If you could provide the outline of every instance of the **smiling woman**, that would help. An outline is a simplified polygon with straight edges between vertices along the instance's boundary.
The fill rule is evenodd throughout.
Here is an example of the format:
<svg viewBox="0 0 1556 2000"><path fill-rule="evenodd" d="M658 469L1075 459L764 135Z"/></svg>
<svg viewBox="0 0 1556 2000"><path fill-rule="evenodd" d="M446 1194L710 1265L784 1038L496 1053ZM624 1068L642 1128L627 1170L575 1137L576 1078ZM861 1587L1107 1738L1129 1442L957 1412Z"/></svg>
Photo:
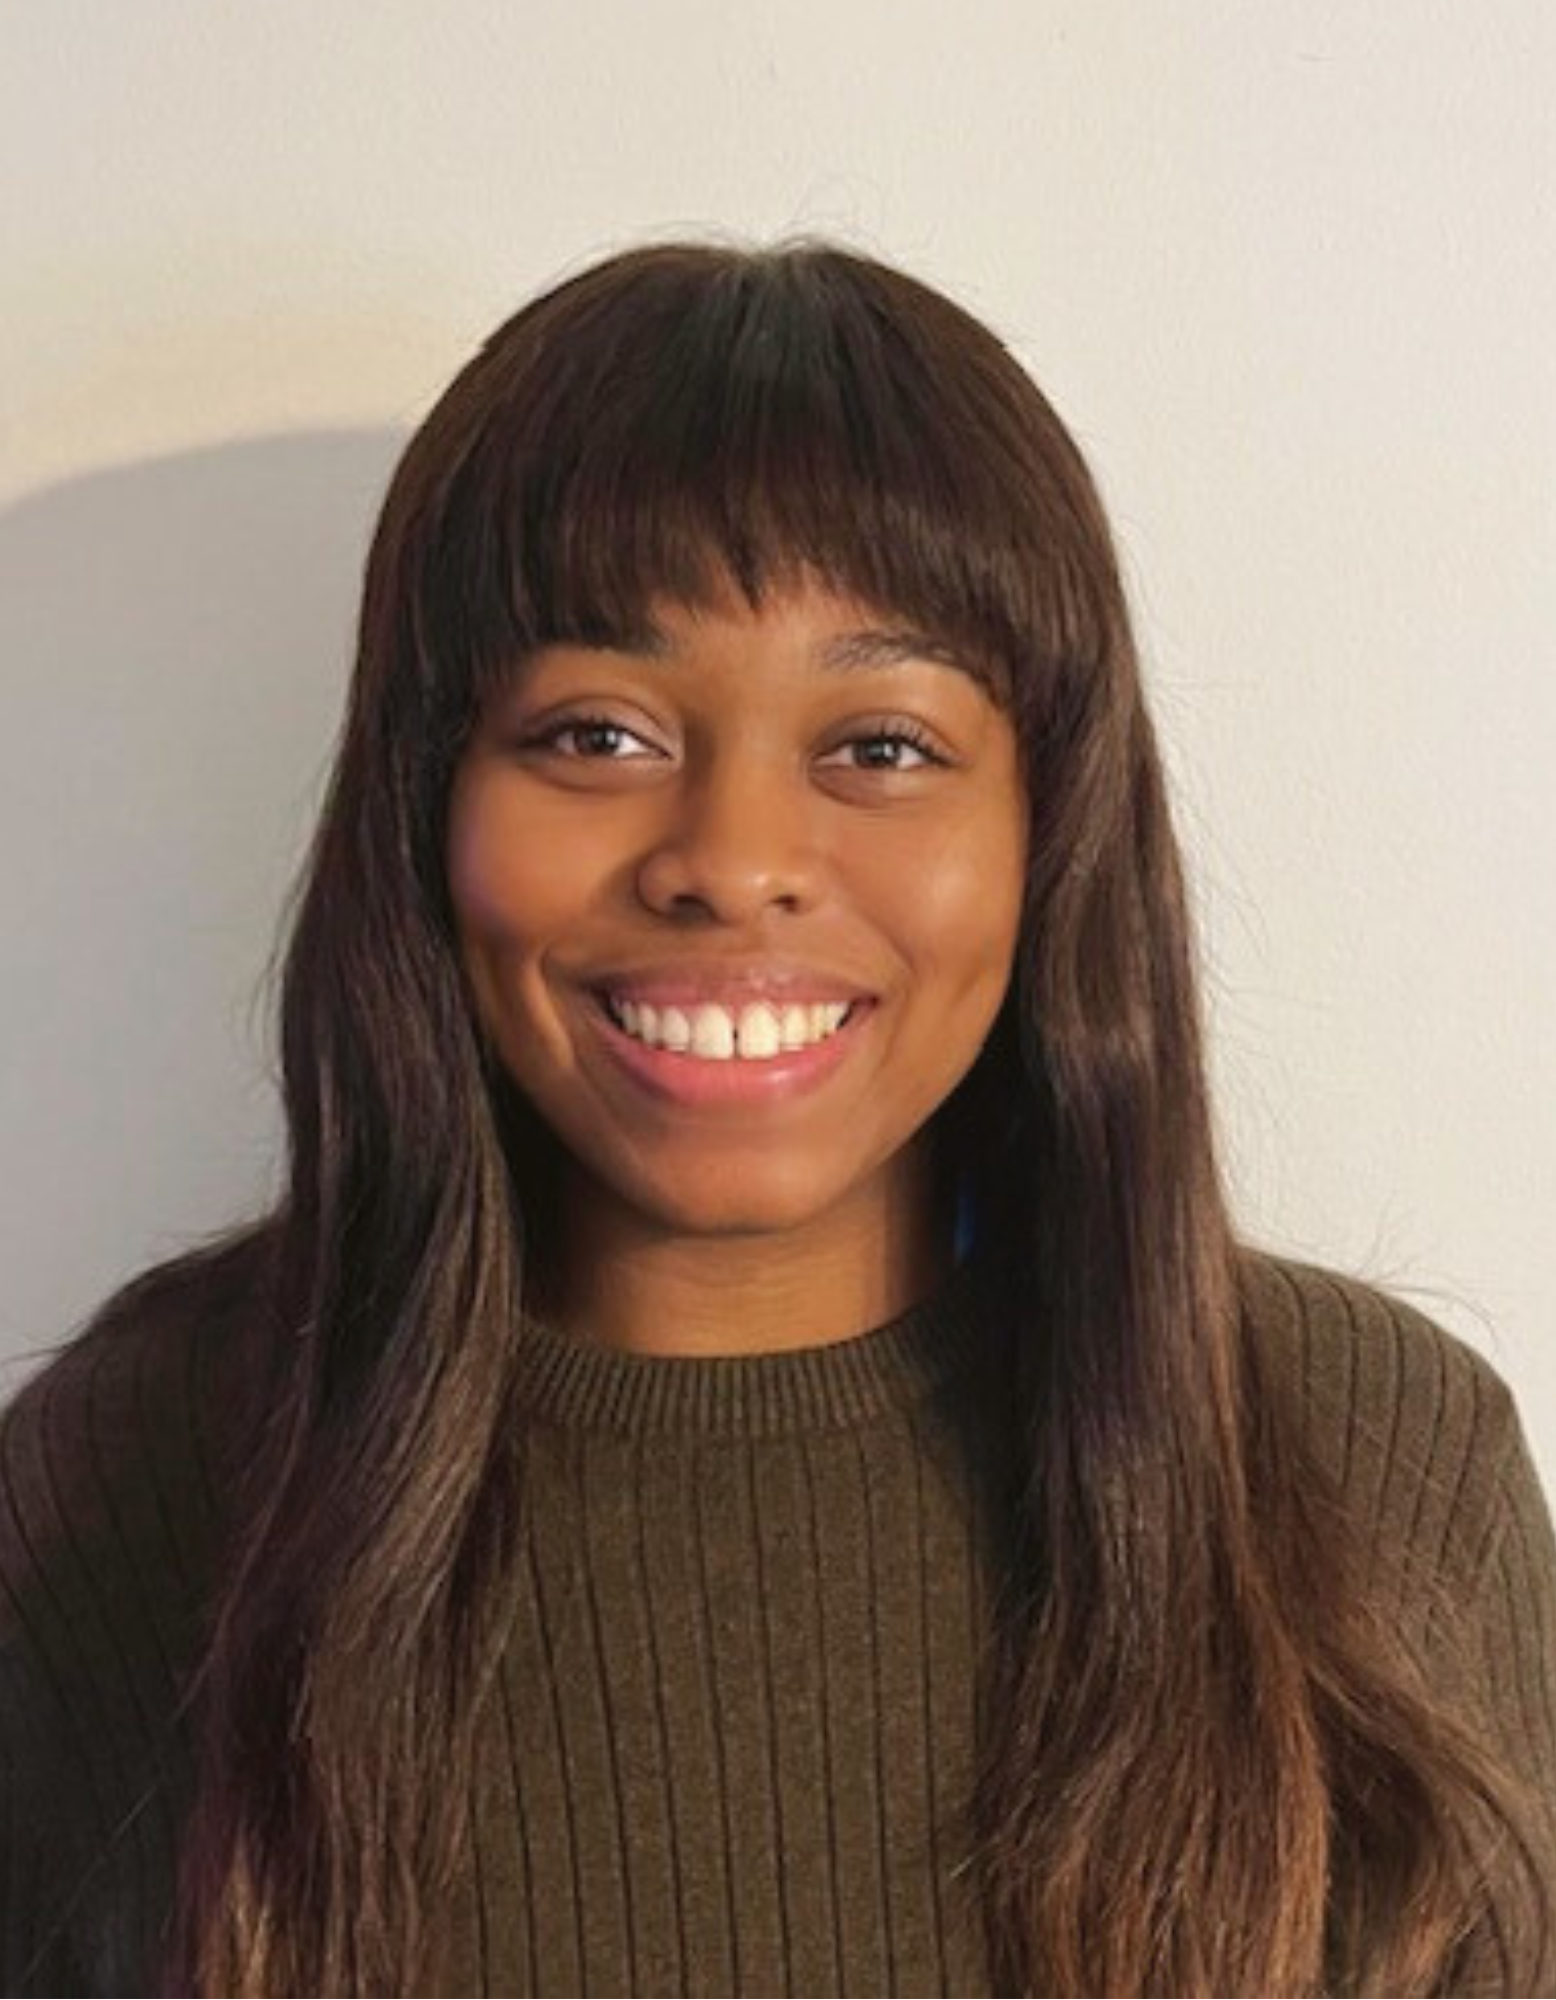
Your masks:
<svg viewBox="0 0 1556 2000"><path fill-rule="evenodd" d="M1470 1994L1556 1991L1556 1538L1509 1387L1480 1355L1388 1293L1240 1240L1216 1159L1183 873L1111 538L1090 474L1055 412L990 330L923 283L833 245L665 245L616 255L534 300L490 337L412 438L387 494L369 562L346 729L289 937L281 1020L290 1171L275 1213L133 1280L10 1408L0 1438L0 1967L8 1992Z"/></svg>

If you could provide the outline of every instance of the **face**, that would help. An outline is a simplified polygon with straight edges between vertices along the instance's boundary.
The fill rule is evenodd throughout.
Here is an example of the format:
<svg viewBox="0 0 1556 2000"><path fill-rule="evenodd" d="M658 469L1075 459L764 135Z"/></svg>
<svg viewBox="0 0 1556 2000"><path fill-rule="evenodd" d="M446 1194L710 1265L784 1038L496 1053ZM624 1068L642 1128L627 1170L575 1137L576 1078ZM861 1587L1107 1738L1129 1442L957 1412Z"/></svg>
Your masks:
<svg viewBox="0 0 1556 2000"><path fill-rule="evenodd" d="M1012 973L1024 869L1027 811L1013 726L968 672L924 651L897 621L808 584L753 610L733 594L707 610L657 603L652 651L554 644L527 658L478 723L454 778L446 855L461 952L479 1017L508 1074L572 1158L577 1199L620 1206L658 1236L781 1235L880 1215L916 1177L932 1116L972 1066L997 1016Z"/></svg>

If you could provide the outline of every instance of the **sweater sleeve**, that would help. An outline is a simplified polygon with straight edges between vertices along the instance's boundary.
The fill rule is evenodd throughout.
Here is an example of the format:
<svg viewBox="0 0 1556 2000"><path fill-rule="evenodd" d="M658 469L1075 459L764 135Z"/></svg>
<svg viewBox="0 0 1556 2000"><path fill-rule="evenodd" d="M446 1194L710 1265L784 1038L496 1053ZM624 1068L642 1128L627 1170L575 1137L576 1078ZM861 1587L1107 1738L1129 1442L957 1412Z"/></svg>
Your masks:
<svg viewBox="0 0 1556 2000"><path fill-rule="evenodd" d="M200 1346L181 1325L129 1323L102 1327L66 1348L23 1388L0 1418L0 1989L13 1994L154 1993L186 1777L179 1710L198 1643L215 1516L201 1437Z"/></svg>
<svg viewBox="0 0 1556 2000"><path fill-rule="evenodd" d="M0 1421L0 1989L7 1994L82 1993L90 1990L88 1974L70 1944L80 1927L73 1888L79 1877L78 1808L92 1797L95 1775L91 1723L72 1700L69 1633L62 1612L63 1590L50 1565L51 1528L36 1481L39 1469L52 1475L54 1467L36 1453L37 1415L50 1407L46 1388L34 1387Z"/></svg>
<svg viewBox="0 0 1556 2000"><path fill-rule="evenodd" d="M1514 1858L1498 1857L1491 1862L1492 1895L1485 1916L1461 1949L1450 1990L1455 1996L1556 1995L1556 1726L1556 1533L1516 1402L1501 1377L1488 1370L1488 1389L1500 1416L1500 1446L1492 1515L1468 1610L1468 1660L1487 1732L1513 1771L1528 1780L1532 1858L1546 1907Z"/></svg>
<svg viewBox="0 0 1556 2000"><path fill-rule="evenodd" d="M1475 1922L1454 1953L1438 1994L1450 1996L1556 1995L1556 1535L1513 1392L1493 1362L1411 1303L1378 1283L1300 1260L1257 1253L1245 1265L1253 1325L1286 1390L1298 1400L1313 1457L1368 1535L1371 1586L1426 1678L1527 1794L1521 1824L1529 1850L1521 1862L1499 1821L1476 1809L1465 1832L1482 1864L1483 1882Z"/></svg>
<svg viewBox="0 0 1556 2000"><path fill-rule="evenodd" d="M0 1880L0 1991L10 1995L83 1993L89 1990L87 1971L73 1954L69 1883L76 1875L71 1854L61 1841L60 1819L53 1791L59 1772L50 1770L49 1749L56 1736L33 1666L23 1647L11 1641L0 1654Z"/></svg>

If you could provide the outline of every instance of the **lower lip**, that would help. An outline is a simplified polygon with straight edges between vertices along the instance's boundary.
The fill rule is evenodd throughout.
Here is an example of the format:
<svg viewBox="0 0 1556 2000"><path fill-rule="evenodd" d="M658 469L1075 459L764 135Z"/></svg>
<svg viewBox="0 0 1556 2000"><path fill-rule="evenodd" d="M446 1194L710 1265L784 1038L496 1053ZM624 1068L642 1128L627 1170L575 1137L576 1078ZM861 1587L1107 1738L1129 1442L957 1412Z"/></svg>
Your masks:
<svg viewBox="0 0 1556 2000"><path fill-rule="evenodd" d="M604 1047L627 1075L664 1102L699 1107L726 1105L749 1107L786 1101L818 1086L848 1060L875 1008L875 1001L858 1002L842 1026L826 1039L811 1046L761 1059L705 1059L647 1046L621 1029L597 996L589 996L589 1012L600 1028Z"/></svg>

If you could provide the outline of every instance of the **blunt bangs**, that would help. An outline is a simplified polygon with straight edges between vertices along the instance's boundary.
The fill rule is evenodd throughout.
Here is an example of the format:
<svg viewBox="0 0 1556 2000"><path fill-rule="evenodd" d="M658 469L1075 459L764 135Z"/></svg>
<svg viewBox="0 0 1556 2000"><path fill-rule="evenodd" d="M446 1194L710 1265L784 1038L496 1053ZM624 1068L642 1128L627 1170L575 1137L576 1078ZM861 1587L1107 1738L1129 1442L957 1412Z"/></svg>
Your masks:
<svg viewBox="0 0 1556 2000"><path fill-rule="evenodd" d="M1095 590L1095 526L1077 517L1073 487L1080 458L1037 389L991 333L937 292L867 260L818 247L748 253L672 244L642 251L548 293L499 329L447 394L464 443L424 542L416 621L436 679L451 671L477 705L508 679L526 653L555 640L602 644L642 636L657 598L700 609L733 585L753 608L803 575L910 624L949 650L999 705L1043 710L1043 670L1102 655L1107 614Z"/></svg>

